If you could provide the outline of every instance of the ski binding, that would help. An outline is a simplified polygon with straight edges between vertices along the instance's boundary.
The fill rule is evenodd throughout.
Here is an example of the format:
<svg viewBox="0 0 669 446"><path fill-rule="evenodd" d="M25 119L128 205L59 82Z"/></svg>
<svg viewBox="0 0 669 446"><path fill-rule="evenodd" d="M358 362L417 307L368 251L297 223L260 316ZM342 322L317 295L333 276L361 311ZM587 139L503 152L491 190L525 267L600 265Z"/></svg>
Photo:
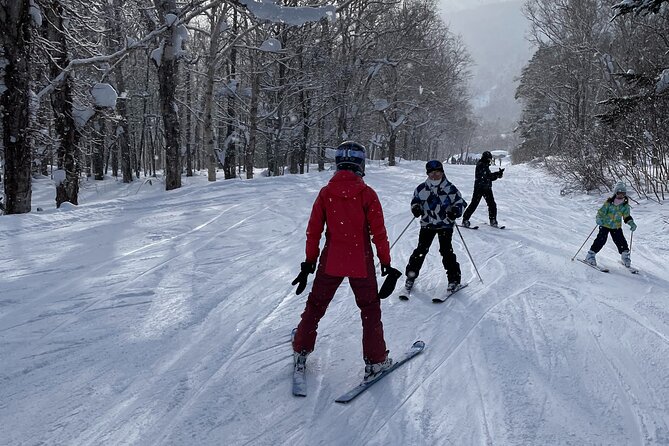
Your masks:
<svg viewBox="0 0 669 446"><path fill-rule="evenodd" d="M447 299L460 290L468 286L468 282L464 284L459 284L454 290L450 291L448 291L444 297L436 297L432 299L432 302L437 303L442 303L446 301Z"/></svg>
<svg viewBox="0 0 669 446"><path fill-rule="evenodd" d="M293 375L292 392L294 396L306 397L307 393L306 378L306 368L305 364L295 364L294 366ZM297 328L293 328L291 335L291 346L297 330Z"/></svg>
<svg viewBox="0 0 669 446"><path fill-rule="evenodd" d="M341 403L348 403L358 396L374 384L411 359L423 351L425 347L425 343L422 341L416 341L411 347L410 349L394 362L391 367L380 373L372 379L368 381L364 381L360 384L339 397L334 401Z"/></svg>

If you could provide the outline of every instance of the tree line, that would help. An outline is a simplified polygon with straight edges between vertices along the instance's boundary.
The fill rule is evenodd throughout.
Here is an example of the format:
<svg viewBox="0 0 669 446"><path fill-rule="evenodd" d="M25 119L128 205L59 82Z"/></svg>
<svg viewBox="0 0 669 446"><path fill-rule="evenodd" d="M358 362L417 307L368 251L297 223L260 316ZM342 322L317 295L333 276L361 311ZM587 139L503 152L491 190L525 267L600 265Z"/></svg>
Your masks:
<svg viewBox="0 0 669 446"><path fill-rule="evenodd" d="M324 170L328 149L349 138L367 144L370 159L387 159L392 166L397 158L435 158L465 151L474 126L468 99L469 55L459 38L451 34L439 16L435 0L339 0L328 6L300 0L261 3L247 0L0 0L0 85L3 139L0 153L7 213L25 213L31 210L31 177L50 174L56 183L56 205L78 202L79 181L86 175L97 181L110 174L125 182L162 173L167 191L181 186L181 177L205 169L211 182L222 169L225 179L254 176L254 169L263 168L268 176L305 172L312 163Z"/></svg>
<svg viewBox="0 0 669 446"><path fill-rule="evenodd" d="M524 13L531 23L531 36L537 50L522 72L515 97L523 101L524 107L517 131L522 141L514 152L514 162L525 162L535 159L545 160L546 165L571 185L589 190L611 185L616 179L623 179L642 195L662 200L669 191L669 33L669 2L665 0L527 0L524 5Z"/></svg>

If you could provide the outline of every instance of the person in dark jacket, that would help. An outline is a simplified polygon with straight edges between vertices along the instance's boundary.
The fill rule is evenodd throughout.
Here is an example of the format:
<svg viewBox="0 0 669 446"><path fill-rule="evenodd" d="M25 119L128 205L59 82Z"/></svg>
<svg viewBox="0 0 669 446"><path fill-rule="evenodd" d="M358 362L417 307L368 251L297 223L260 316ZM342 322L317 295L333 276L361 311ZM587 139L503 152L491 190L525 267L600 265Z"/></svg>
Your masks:
<svg viewBox="0 0 669 446"><path fill-rule="evenodd" d="M392 365L385 343L372 246L375 245L383 276L392 272L390 252L381 204L375 191L363 181L365 162L365 147L355 142L347 141L338 146L335 159L337 171L326 186L321 189L314 203L306 231L306 260L301 265L301 272L292 284L298 284L296 292L298 296L305 288L308 274L317 272L293 340L295 367L304 366L308 354L314 350L318 325L342 280L347 277L360 310L363 329L362 336L363 355L365 362L365 380L372 378ZM317 269L315 264L319 258L319 242L325 226L325 242Z"/></svg>
<svg viewBox="0 0 669 446"><path fill-rule="evenodd" d="M421 217L421 227L418 239L418 246L413 252L406 267L406 278L405 291L410 292L424 262L426 256L435 237L438 237L442 262L447 274L449 291L455 290L460 283L461 279L460 267L452 246L453 227L456 219L460 217L466 204L459 191L446 177L444 173L443 164L437 160L431 160L426 165L426 171L428 178L415 189L411 204L411 210L415 218Z"/></svg>
<svg viewBox="0 0 669 446"><path fill-rule="evenodd" d="M489 167L492 160L492 154L488 151L484 151L481 158L477 163L475 173L475 180L473 196L469 205L463 215L462 227L471 227L470 218L475 211L480 201L484 197L488 207L490 226L498 227L497 216L497 208L492 189L492 182L502 177L504 170L500 168L498 172L492 173Z"/></svg>

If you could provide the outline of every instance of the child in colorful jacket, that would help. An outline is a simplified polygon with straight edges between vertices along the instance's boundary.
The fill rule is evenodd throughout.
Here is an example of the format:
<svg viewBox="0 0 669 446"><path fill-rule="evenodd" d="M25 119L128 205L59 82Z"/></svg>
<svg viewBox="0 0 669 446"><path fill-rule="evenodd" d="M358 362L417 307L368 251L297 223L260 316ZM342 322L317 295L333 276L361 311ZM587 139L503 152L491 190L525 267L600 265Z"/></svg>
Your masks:
<svg viewBox="0 0 669 446"><path fill-rule="evenodd" d="M630 214L630 208L626 194L627 190L624 182L618 182L614 189L614 195L606 200L604 204L598 211L596 217L596 222L599 227L599 232L584 260L589 264L596 265L596 255L606 243L609 233L617 247L624 265L629 268L631 265L631 261L629 249L621 227L623 222L627 223L630 227L630 231L634 232L637 226Z"/></svg>

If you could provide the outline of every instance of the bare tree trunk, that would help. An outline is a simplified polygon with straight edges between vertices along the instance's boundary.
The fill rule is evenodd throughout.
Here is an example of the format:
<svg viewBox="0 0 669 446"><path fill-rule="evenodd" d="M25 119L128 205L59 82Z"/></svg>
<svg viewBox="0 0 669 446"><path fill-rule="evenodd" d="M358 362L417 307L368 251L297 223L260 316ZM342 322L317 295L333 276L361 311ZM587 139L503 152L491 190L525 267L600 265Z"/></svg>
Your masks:
<svg viewBox="0 0 669 446"><path fill-rule="evenodd" d="M165 176L166 190L173 190L181 187L181 177L180 148L179 144L180 138L180 130L175 98L175 94L177 81L178 63L176 60L163 60L158 70L160 103L165 135Z"/></svg>
<svg viewBox="0 0 669 446"><path fill-rule="evenodd" d="M119 124L116 130L116 135L114 135L120 156L120 168L122 175L123 183L129 183L133 181L133 175L131 157L131 149L129 141L129 130L127 112L127 99L121 98L117 103L116 110L120 118ZM117 90L121 93L125 91L125 79L120 63L116 70L116 84ZM114 156L118 152L114 149Z"/></svg>
<svg viewBox="0 0 669 446"><path fill-rule="evenodd" d="M129 140L129 132L127 116L127 104L123 94L126 88L125 83L125 77L123 69L123 61L119 61L114 68L115 87L120 96L116 109L120 121L113 136L116 141L118 150L114 149L111 154L111 160L113 175L118 178L118 162L119 156L121 163L120 167L124 183L131 183L133 179L131 156ZM125 37L123 31L124 21L122 13L126 0L113 0L113 4L109 3L107 11L107 22L111 33L108 44L109 50L114 50L123 45Z"/></svg>
<svg viewBox="0 0 669 446"><path fill-rule="evenodd" d="M310 112L310 99L308 94L303 88L300 92L300 99L302 106L302 133L300 143L300 150L299 148L297 163L299 167L299 173L304 175L305 169L305 163L308 163L307 154L310 130L309 124Z"/></svg>
<svg viewBox="0 0 669 446"><path fill-rule="evenodd" d="M297 173L298 169L300 174L304 174L305 170L305 163L308 163L307 154L307 149L309 140L310 128L309 123L311 112L311 98L305 87L301 87L299 93L299 98L302 110L302 134L300 140L300 145L296 160L291 161L290 173ZM304 59L303 54L304 48L301 46L299 56L299 63L300 71L304 71ZM295 171L293 171L296 162Z"/></svg>
<svg viewBox="0 0 669 446"><path fill-rule="evenodd" d="M321 143L318 150L318 171L320 172L325 170L325 144ZM318 134L319 132L318 139L319 141L323 141L323 137L325 130L324 131L325 121L322 115L319 120L318 129Z"/></svg>
<svg viewBox="0 0 669 446"><path fill-rule="evenodd" d="M258 113L258 107L260 88L260 73L256 71L255 57L251 62L252 80L249 119L249 139L245 154L245 166L247 179L252 179L254 175L253 169L254 165L254 158L256 149L257 141Z"/></svg>
<svg viewBox="0 0 669 446"><path fill-rule="evenodd" d="M32 150L28 133L30 123L29 104L30 75L29 70L29 57L32 40L30 27L29 0L4 1L0 9L0 20L4 57L7 62L5 69L5 84L7 89L2 96L2 105L4 109L3 124L3 142L5 154L5 165L4 186L6 198L5 210L6 214L18 214L31 212L31 156Z"/></svg>
<svg viewBox="0 0 669 446"><path fill-rule="evenodd" d="M146 155L148 148L148 142L147 131L151 131L147 129L147 115L146 117L148 99L146 93L142 97L142 106L140 138L138 160L136 167L136 176L140 178L140 164L139 159L142 159L142 166L141 166L145 176L146 176L149 165ZM149 65L147 63L144 87L144 91L148 91L149 85Z"/></svg>
<svg viewBox="0 0 669 446"><path fill-rule="evenodd" d="M186 102L188 106L186 110L186 176L189 177L193 176L192 153L192 109L191 111L192 103L192 82L190 70L187 70L186 77Z"/></svg>
<svg viewBox="0 0 669 446"><path fill-rule="evenodd" d="M235 99L234 95L229 95L227 102L228 106L228 117L229 121L226 134L226 142L224 162L224 166L225 179L230 179L236 177L235 167L236 163L236 144L233 136L236 131L235 120L236 116ZM228 82L230 83L235 80L237 68L237 50L233 47L230 52L229 61L229 71ZM236 9L233 14L233 26L232 30L233 36L238 32L237 16Z"/></svg>
<svg viewBox="0 0 669 446"><path fill-rule="evenodd" d="M104 180L104 146L105 124L103 117L99 109L96 113L94 125L95 136L92 142L93 147L92 154L92 172L95 180Z"/></svg>
<svg viewBox="0 0 669 446"><path fill-rule="evenodd" d="M396 164L395 156L396 152L396 147L397 133L393 130L389 136L388 143L388 165L391 166L395 166Z"/></svg>
<svg viewBox="0 0 669 446"><path fill-rule="evenodd" d="M224 16L219 14L216 18L216 9L213 13L216 21L212 25L212 31L207 62L207 73L205 81L205 86L203 94L203 135L205 151L207 155L208 181L216 181L216 173L218 162L216 151L216 142L213 129L213 94L215 77L217 65L216 62L216 57L218 50L218 38L223 25L225 24Z"/></svg>
<svg viewBox="0 0 669 446"><path fill-rule="evenodd" d="M73 99L70 76L66 76L62 83L55 88L51 96L51 102L55 119L55 130L60 139L59 146L57 150L58 168L65 170L65 179L56 186L56 207L60 207L61 203L68 202L78 205L78 197L80 166L78 148L79 133L74 120L72 110ZM69 61L68 50L65 38L63 20L63 8L59 0L54 0L46 10L48 26L47 35L53 46L53 56L50 63L51 77L56 78L61 72L62 67L68 66Z"/></svg>
<svg viewBox="0 0 669 446"><path fill-rule="evenodd" d="M179 59L178 53L180 49L173 46L173 42L181 42L175 37L178 32L178 26L172 26L162 41L163 48L158 69L159 95L165 138L165 180L166 190L173 190L181 187L180 132L180 125L177 110L176 95ZM153 0L159 9L159 15L163 23L167 14L171 13L176 14L178 10L176 6L176 0Z"/></svg>

